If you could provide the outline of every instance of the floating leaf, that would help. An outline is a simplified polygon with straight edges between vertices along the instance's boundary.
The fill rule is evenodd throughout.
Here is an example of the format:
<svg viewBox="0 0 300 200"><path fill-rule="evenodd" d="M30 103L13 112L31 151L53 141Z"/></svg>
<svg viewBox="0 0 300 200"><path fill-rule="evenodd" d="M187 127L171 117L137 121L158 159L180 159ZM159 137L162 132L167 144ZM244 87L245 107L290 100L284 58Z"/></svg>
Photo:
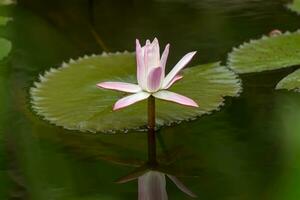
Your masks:
<svg viewBox="0 0 300 200"><path fill-rule="evenodd" d="M283 79L277 84L276 89L282 89L293 90L299 92L300 92L300 69L299 69L294 72L290 74Z"/></svg>
<svg viewBox="0 0 300 200"><path fill-rule="evenodd" d="M1 60L7 56L11 50L12 46L11 42L9 40L2 38L0 38L0 60Z"/></svg>
<svg viewBox="0 0 300 200"><path fill-rule="evenodd" d="M290 9L290 10L295 12L299 14L300 14L300 0L292 0L294 1L286 6Z"/></svg>
<svg viewBox="0 0 300 200"><path fill-rule="evenodd" d="M244 73L259 72L269 70L273 70L296 65L300 65L300 31L293 33L288 32L281 35L269 37L265 36L258 40L252 40L248 43L243 44L239 48L235 48L232 53L229 54L228 62L228 66L238 73Z"/></svg>
<svg viewBox="0 0 300 200"><path fill-rule="evenodd" d="M0 60L1 60L7 56L11 50L12 46L11 42L9 40L2 38L0 38ZM0 17L0 26L4 26L5 25L10 21L12 20L12 18L1 16ZM0 6L3 5L8 5L12 3L13 3L13 1L7 0L0 0Z"/></svg>
<svg viewBox="0 0 300 200"><path fill-rule="evenodd" d="M3 5L8 5L16 3L15 2L15 0L0 0L0 6Z"/></svg>
<svg viewBox="0 0 300 200"><path fill-rule="evenodd" d="M12 18L0 16L0 26L6 25L9 21L12 21Z"/></svg>
<svg viewBox="0 0 300 200"><path fill-rule="evenodd" d="M44 74L31 90L32 101L33 109L40 115L51 122L66 129L95 132L99 131L104 132L119 130L131 129L145 126L147 122L147 106L146 101L140 102L125 109L119 111L113 112L112 107L115 102L125 95L119 92L96 88L96 84L103 81L118 81L135 82L135 61L134 54L130 53L118 53L116 54L104 54L100 56L96 56L81 58L77 61L71 60L69 64L64 64L60 69L52 69ZM184 70L183 74L185 78L174 85L170 90L187 96L195 100L199 103L200 107L198 109L186 107L176 104L163 101L157 101L157 125L159 126L192 119L217 109L224 101L224 96L237 96L240 90L240 83L235 74L225 67L221 66L217 63L213 63L191 68Z"/></svg>

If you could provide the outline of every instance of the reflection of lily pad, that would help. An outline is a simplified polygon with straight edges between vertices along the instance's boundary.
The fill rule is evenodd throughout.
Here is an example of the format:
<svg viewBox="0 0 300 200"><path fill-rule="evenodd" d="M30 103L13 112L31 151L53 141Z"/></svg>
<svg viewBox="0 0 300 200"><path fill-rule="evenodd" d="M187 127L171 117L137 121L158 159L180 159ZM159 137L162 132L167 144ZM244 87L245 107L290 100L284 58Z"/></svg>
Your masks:
<svg viewBox="0 0 300 200"><path fill-rule="evenodd" d="M69 63L58 69L52 69L44 74L31 90L33 108L41 116L53 123L68 129L94 132L98 131L107 132L117 130L131 129L146 125L147 119L146 111L147 111L146 101L141 102L122 110L115 112L112 111L112 107L116 100L125 95L121 93L107 90L102 90L96 87L97 82L110 80L117 81L135 82L135 61L134 54L129 53L117 54L87 57ZM217 109L224 101L224 96L236 96L240 89L239 81L234 73L216 63L191 68L183 71L184 79L175 84L170 90L187 96L195 100L199 103L200 109L191 108L167 102L161 101L157 101L157 125L163 125L192 119Z"/></svg>
<svg viewBox="0 0 300 200"><path fill-rule="evenodd" d="M1 60L7 56L11 50L12 46L11 42L3 38L0 38L0 60Z"/></svg>
<svg viewBox="0 0 300 200"><path fill-rule="evenodd" d="M0 16L0 26L5 25L10 21L12 20L12 18Z"/></svg>
<svg viewBox="0 0 300 200"><path fill-rule="evenodd" d="M293 1L290 5L289 3L287 7L291 10L298 13L299 15L300 13L300 0L293 0Z"/></svg>
<svg viewBox="0 0 300 200"><path fill-rule="evenodd" d="M228 66L238 73L244 73L259 72L269 70L273 70L296 65L300 65L300 31L293 33L286 33L278 36L268 37L264 36L264 37L258 40L252 40L248 43L243 44L239 48L235 49L229 56Z"/></svg>
<svg viewBox="0 0 300 200"><path fill-rule="evenodd" d="M291 74L290 74L283 79L277 84L276 89L282 89L293 90L299 92L300 92L300 69L297 70Z"/></svg>
<svg viewBox="0 0 300 200"><path fill-rule="evenodd" d="M13 0L0 0L0 5L8 5L13 4L16 2Z"/></svg>

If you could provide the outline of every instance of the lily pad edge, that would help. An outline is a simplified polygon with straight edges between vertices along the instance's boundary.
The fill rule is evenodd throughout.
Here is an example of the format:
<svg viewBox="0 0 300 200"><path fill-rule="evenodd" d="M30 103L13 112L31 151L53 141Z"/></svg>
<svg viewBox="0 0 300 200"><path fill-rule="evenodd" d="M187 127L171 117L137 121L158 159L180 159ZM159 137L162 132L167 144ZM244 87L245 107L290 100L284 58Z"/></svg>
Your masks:
<svg viewBox="0 0 300 200"><path fill-rule="evenodd" d="M290 11L298 15L300 15L300 10L298 10L294 8L294 3L292 2L293 3L289 3L284 6Z"/></svg>
<svg viewBox="0 0 300 200"><path fill-rule="evenodd" d="M244 48L248 46L257 44L261 42L263 40L267 40L271 38L280 37L282 37L293 34L300 34L300 29L297 30L293 32L289 31L286 31L280 35L269 36L265 35L264 35L257 39L251 39L237 46L232 48L232 51L228 54L226 64L227 67L237 74L245 74L258 73L266 71L272 71L277 69L264 69L251 72L240 72L239 69L234 68L236 67L233 67L232 63L235 62L235 56L234 54L240 51ZM293 65L289 66L284 66L281 68L286 68L295 66L296 65Z"/></svg>

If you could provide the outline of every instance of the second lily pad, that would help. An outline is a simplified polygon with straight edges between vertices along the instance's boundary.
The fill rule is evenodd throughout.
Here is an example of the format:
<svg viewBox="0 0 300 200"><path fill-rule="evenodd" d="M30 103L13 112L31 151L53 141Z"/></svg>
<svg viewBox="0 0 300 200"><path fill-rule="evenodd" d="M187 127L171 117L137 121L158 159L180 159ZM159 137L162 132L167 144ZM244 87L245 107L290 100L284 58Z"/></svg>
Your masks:
<svg viewBox="0 0 300 200"><path fill-rule="evenodd" d="M235 48L233 52L229 55L228 62L228 66L238 73L247 73L258 72L278 69L298 65L300 64L300 31L296 31L298 32L290 33L288 32L281 35L269 37L265 36L258 40L252 40L248 43L243 44L239 48Z"/></svg>
<svg viewBox="0 0 300 200"><path fill-rule="evenodd" d="M0 26L6 25L8 22L12 21L12 18L0 16Z"/></svg>
<svg viewBox="0 0 300 200"><path fill-rule="evenodd" d="M298 92L300 92L300 69L299 69L294 72L290 74L283 79L277 84L276 89L283 89L292 90Z"/></svg>
<svg viewBox="0 0 300 200"><path fill-rule="evenodd" d="M0 0L0 6L3 5L8 5L13 4L16 2L13 0Z"/></svg>
<svg viewBox="0 0 300 200"><path fill-rule="evenodd" d="M300 14L300 0L293 0L293 2L287 5L288 8L293 11L299 14Z"/></svg>
<svg viewBox="0 0 300 200"><path fill-rule="evenodd" d="M140 102L125 109L113 112L112 107L116 101L128 94L96 88L96 84L103 81L123 81L136 83L135 70L135 55L131 53L117 53L115 54L107 54L82 58L76 61L72 60L68 63L57 69L51 69L43 75L31 90L31 96L33 108L39 115L52 123L67 129L94 132L109 132L144 127L147 122L147 106L146 101ZM193 99L199 104L200 108L191 108L164 101L157 101L157 126L167 125L185 120L190 120L218 109L223 104L225 96L237 96L241 90L240 81L234 73L218 63L213 63L189 68L183 71L184 78L174 85L170 90L189 97Z"/></svg>
<svg viewBox="0 0 300 200"><path fill-rule="evenodd" d="M12 46L11 42L9 40L2 38L0 38L0 60L1 60L7 56L11 50Z"/></svg>

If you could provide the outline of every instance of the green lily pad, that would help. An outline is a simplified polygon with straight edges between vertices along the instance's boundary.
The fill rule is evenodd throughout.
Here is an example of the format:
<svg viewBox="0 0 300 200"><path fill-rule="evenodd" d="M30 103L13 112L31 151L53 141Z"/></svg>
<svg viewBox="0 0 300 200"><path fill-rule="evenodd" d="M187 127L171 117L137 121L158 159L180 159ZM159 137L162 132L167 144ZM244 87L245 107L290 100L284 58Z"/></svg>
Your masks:
<svg viewBox="0 0 300 200"><path fill-rule="evenodd" d="M300 64L300 31L292 33L287 32L281 35L275 36L270 37L264 36L260 39L256 40L252 40L248 43L243 44L239 48L235 48L232 53L229 54L228 62L228 66L236 72L241 74L245 73L258 72L283 68L298 65Z"/></svg>
<svg viewBox="0 0 300 200"><path fill-rule="evenodd" d="M6 39L2 38L0 38L0 60L1 60L6 57L7 57L10 51L11 51L12 45L10 41Z"/></svg>
<svg viewBox="0 0 300 200"><path fill-rule="evenodd" d="M15 2L15 0L0 0L0 6L3 5L8 5L16 3Z"/></svg>
<svg viewBox="0 0 300 200"><path fill-rule="evenodd" d="M127 94L109 90L100 89L96 87L96 84L103 81L117 81L136 82L135 71L135 54L126 53L106 54L81 58L77 61L71 60L69 64L63 64L62 68L48 70L31 89L31 100L33 108L38 114L55 125L62 126L67 129L94 132L113 132L119 130L124 130L144 127L147 122L147 102L143 101L119 111L112 111L112 107L115 102ZM190 120L218 109L223 103L225 96L237 96L241 90L240 81L234 73L218 63L213 63L189 68L183 71L184 78L173 86L170 90L187 96L195 100L201 107L197 109L163 101L157 101L157 126L167 125L185 120Z"/></svg>
<svg viewBox="0 0 300 200"><path fill-rule="evenodd" d="M300 0L292 0L294 1L286 6L290 9L290 10L295 12L299 14L300 14Z"/></svg>
<svg viewBox="0 0 300 200"><path fill-rule="evenodd" d="M276 89L284 89L291 90L295 91L300 92L300 69L299 69L294 72L290 74L284 78L277 84Z"/></svg>

